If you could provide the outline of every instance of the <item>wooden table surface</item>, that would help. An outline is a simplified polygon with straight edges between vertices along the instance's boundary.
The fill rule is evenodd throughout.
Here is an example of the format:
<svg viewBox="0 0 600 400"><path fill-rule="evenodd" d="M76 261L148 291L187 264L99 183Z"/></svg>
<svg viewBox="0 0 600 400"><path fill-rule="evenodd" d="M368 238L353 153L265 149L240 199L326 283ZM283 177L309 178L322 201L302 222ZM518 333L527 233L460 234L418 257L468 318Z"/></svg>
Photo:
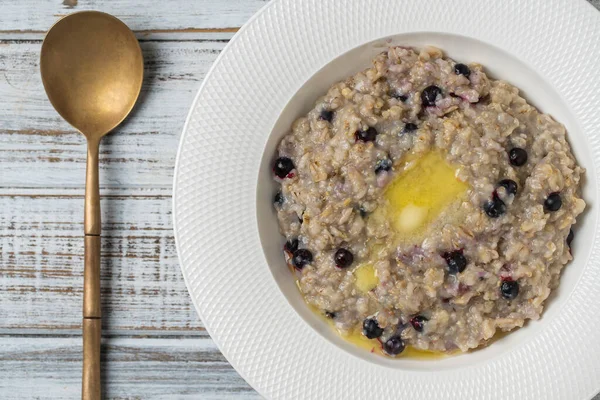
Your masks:
<svg viewBox="0 0 600 400"><path fill-rule="evenodd" d="M264 4L267 0L78 0L0 0L0 217L0 399L74 399L80 396L81 352L81 319L83 255L83 198L86 148L84 138L58 116L46 98L39 75L38 56L44 33L60 16L89 8L108 12L123 20L137 33L145 59L145 78L141 96L132 116L102 142L100 164L103 223L102 301L103 309L103 373L105 398L118 399L200 398L205 399L255 399L260 398L226 361L207 334L193 308L178 265L171 222L171 189L178 139L192 101L208 69L238 28ZM599 9L600 0L589 0Z"/></svg>

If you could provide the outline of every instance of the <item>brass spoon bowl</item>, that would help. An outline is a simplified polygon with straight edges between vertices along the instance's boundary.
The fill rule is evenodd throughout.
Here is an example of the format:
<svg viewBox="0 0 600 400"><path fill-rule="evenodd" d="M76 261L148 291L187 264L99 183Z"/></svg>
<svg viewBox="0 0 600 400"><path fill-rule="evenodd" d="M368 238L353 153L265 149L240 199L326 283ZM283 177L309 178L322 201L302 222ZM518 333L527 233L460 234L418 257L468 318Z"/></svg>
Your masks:
<svg viewBox="0 0 600 400"><path fill-rule="evenodd" d="M86 137L88 143L84 218L85 246L83 325L83 358L82 399L101 399L100 372L101 308L100 297L100 244L101 222L98 169L99 140L123 121L132 109L140 93L143 77L143 58L139 44L132 31L120 20L110 15L94 11L84 11L71 14L59 20L48 32L42 45L40 60L40 67L43 84L50 101L59 114Z"/></svg>

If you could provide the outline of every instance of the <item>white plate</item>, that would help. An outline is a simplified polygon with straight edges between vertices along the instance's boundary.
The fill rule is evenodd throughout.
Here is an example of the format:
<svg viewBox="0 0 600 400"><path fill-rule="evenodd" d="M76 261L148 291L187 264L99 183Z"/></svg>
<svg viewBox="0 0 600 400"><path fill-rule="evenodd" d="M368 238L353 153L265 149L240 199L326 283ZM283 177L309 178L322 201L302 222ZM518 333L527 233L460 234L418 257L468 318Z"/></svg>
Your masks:
<svg viewBox="0 0 600 400"><path fill-rule="evenodd" d="M584 1L534 0L517 1L447 0L280 0L271 2L245 25L218 58L203 84L190 111L181 140L174 183L174 225L181 266L191 297L209 333L232 365L259 392L269 399L504 399L589 399L600 390L600 250L597 232L598 167L600 159L600 14ZM429 43L441 47L450 57L464 62L481 61L493 77L505 79L519 87L531 102L566 125L576 157L587 170L584 197L590 206L578 223L574 247L575 260L566 269L559 288L547 304L543 318L480 351L436 361L382 358L368 353L341 340L305 306L283 261L280 238L271 202L274 189L270 169L276 145L293 120L307 110L330 84L367 66L371 58L389 43L419 46Z"/></svg>

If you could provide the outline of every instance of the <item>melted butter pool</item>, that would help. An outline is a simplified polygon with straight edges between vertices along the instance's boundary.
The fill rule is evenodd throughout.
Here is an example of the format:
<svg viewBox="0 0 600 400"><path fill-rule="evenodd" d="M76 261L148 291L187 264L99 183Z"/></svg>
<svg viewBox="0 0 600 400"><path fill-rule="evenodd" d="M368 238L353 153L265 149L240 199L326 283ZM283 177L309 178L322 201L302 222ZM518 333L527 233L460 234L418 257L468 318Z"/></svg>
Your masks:
<svg viewBox="0 0 600 400"><path fill-rule="evenodd" d="M309 305L309 308L318 316L323 320L341 337L346 341L360 348L372 353L387 357L382 349L382 343L377 339L369 339L363 335L360 329L357 329L350 333L343 333L338 330L332 320L322 315L316 307ZM442 359L459 353L459 351L448 352L444 352L424 350L417 349L409 345L408 345L402 353L394 358L406 358L428 360Z"/></svg>
<svg viewBox="0 0 600 400"><path fill-rule="evenodd" d="M370 264L362 264L354 269L353 273L355 280L355 286L363 293L367 293L375 288L379 284L379 280L375 268Z"/></svg>
<svg viewBox="0 0 600 400"><path fill-rule="evenodd" d="M350 343L369 352L384 356L381 342L376 339L369 339L358 330L351 333L351 334L342 335L340 336ZM400 355L394 358L406 358L430 360L445 358L454 354L453 352L448 353L423 350L417 349L409 345L405 349Z"/></svg>
<svg viewBox="0 0 600 400"><path fill-rule="evenodd" d="M404 170L389 184L384 194L385 200L384 206L377 210L378 218L388 219L401 237L408 237L417 235L423 232L427 226L439 216L442 211L457 200L464 196L468 188L467 184L456 178L457 169L446 162L442 154L437 151L433 151L418 159L408 160L405 164Z"/></svg>

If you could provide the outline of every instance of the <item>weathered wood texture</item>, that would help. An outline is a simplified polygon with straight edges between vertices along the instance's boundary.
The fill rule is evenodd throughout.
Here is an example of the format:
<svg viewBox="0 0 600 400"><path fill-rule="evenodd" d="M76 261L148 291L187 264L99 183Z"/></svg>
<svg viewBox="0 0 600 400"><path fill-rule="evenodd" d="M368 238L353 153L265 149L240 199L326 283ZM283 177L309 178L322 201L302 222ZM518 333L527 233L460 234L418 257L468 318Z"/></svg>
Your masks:
<svg viewBox="0 0 600 400"><path fill-rule="evenodd" d="M177 143L189 106L209 67L238 27L265 2L261 1L151 1L140 3L113 1L80 1L74 10L94 8L113 13L137 30L146 61L143 93L132 117L102 142L101 175L104 240L102 270L104 326L104 389L106 398L123 399L173 398L252 399L259 397L228 364L204 330L193 309L178 266L171 224L171 184ZM38 56L44 31L61 15L72 11L58 1L0 1L0 202L0 336L0 391L0 399L47 398L51 399L78 398L80 390L81 352L82 223L85 144L81 136L55 113L44 94L38 70Z"/></svg>
<svg viewBox="0 0 600 400"><path fill-rule="evenodd" d="M258 397L225 361L203 328L194 311L178 268L171 223L171 184L178 139L191 102L209 67L234 33L266 0L47 0L0 0L0 221L0 399L74 399L80 395L81 325L83 187L85 168L85 144L83 138L57 115L45 97L38 70L38 55L44 33L62 14L94 8L116 15L136 31L145 56L144 90L131 118L102 142L100 163L104 237L102 271L104 326L104 388L107 399L185 398L220 399L253 399ZM600 9L600 0L589 1Z"/></svg>
<svg viewBox="0 0 600 400"><path fill-rule="evenodd" d="M168 42L151 40L141 42L145 63L145 72L143 90L134 112L123 125L102 140L100 166L101 187L171 187L178 138L183 126L191 102L207 70L225 45L226 40ZM2 176L0 187L83 187L85 170L85 139L65 122L52 108L44 92L38 69L40 41L5 41L0 48L0 87L0 113L3 117L0 126L0 169Z"/></svg>
<svg viewBox="0 0 600 400"><path fill-rule="evenodd" d="M129 330L194 330L200 328L178 267L171 228L171 205L170 190L178 138L190 103L203 77L225 42L204 40L187 42L142 41L146 63L144 87L140 102L131 118L115 132L104 139L101 148L101 182L103 198L103 301L107 332ZM41 43L28 41L14 41L0 47L4 78L0 83L0 111L5 117L0 129L0 193L4 211L0 216L2 252L2 276L0 286L6 293L0 297L0 331L52 329L78 330L82 279L82 199L85 168L85 144L82 137L56 114L45 97L37 69L37 52Z"/></svg>
<svg viewBox="0 0 600 400"><path fill-rule="evenodd" d="M43 328L79 334L81 315L83 259L83 242L81 217L83 210L83 196L64 195L0 196L0 209L12 211L0 214L1 277L0 282L0 332L26 332L30 329L39 333ZM143 331L148 334L170 331L197 331L202 329L189 298L178 266L171 224L171 205L169 193L154 190L147 194L105 196L101 202L103 214L102 265L102 301L105 333L112 334L127 331Z"/></svg>
<svg viewBox="0 0 600 400"><path fill-rule="evenodd" d="M116 399L187 399L220 400L239 399L247 400L260 398L229 365L209 338L145 339L109 338L103 340L102 352L104 391L105 398ZM0 337L0 397L4 400L47 399L75 399L80 396L81 352L81 338L61 337L48 338L12 337Z"/></svg>
<svg viewBox="0 0 600 400"><path fill-rule="evenodd" d="M203 30L235 30L243 24L259 9L269 1L265 0L62 0L22 0L16 1L2 0L0 4L2 8L0 15L0 31L18 32L46 31L58 18L74 11L91 10L99 10L115 15L126 23L131 29L139 31L158 30L194 31Z"/></svg>

